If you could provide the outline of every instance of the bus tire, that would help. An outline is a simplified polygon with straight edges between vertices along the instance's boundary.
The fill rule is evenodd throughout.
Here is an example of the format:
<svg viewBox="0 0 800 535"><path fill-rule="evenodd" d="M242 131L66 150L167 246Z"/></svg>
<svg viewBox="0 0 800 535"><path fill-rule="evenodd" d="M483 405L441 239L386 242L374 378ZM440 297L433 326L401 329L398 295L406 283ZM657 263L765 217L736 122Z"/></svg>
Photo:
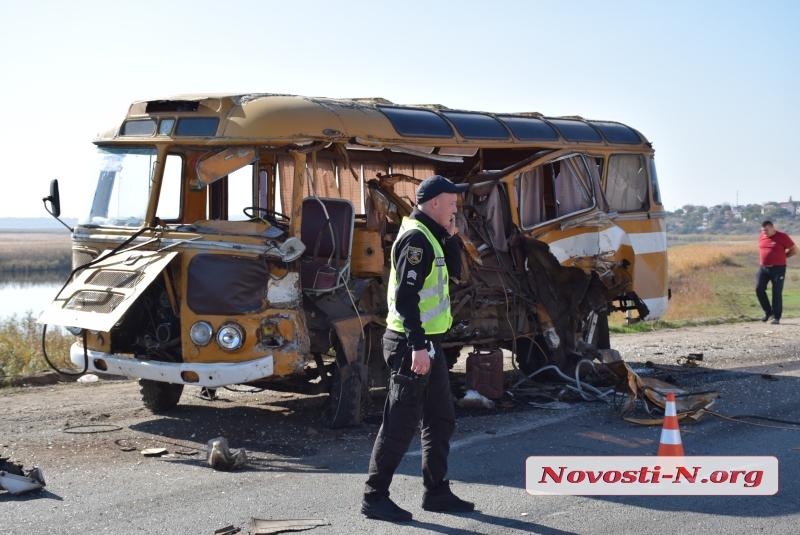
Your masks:
<svg viewBox="0 0 800 535"><path fill-rule="evenodd" d="M358 362L351 362L343 370L338 364L334 369L330 399L330 428L340 428L358 425L361 421L361 411L364 394L364 383L362 375L362 364Z"/></svg>
<svg viewBox="0 0 800 535"><path fill-rule="evenodd" d="M139 379L140 390L144 406L154 412L164 412L173 409L179 402L184 388L184 384L175 384L143 379Z"/></svg>

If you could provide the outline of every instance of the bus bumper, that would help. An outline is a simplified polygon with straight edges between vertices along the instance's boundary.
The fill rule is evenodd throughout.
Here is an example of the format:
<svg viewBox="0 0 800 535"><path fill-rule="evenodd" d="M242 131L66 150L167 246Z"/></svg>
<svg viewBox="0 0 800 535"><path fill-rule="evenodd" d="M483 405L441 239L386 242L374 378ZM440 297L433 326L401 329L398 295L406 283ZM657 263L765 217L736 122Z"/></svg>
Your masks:
<svg viewBox="0 0 800 535"><path fill-rule="evenodd" d="M163 382L216 388L228 385L252 382L273 375L273 359L272 355L249 361L236 363L171 363L123 357L102 352L88 350L88 372L126 376ZM76 344L71 345L70 358L73 364L83 370L84 365L84 349ZM198 382L184 380L183 372L195 372L199 378Z"/></svg>

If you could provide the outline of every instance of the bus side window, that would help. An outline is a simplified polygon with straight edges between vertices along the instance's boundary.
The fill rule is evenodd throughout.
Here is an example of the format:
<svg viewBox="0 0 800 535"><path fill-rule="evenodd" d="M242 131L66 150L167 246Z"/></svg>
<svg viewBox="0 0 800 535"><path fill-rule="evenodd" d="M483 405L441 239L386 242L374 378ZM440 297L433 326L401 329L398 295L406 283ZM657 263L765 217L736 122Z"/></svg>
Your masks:
<svg viewBox="0 0 800 535"><path fill-rule="evenodd" d="M646 210L648 206L648 175L644 155L612 155L609 160L608 175L606 186L606 194L611 210L621 212Z"/></svg>
<svg viewBox="0 0 800 535"><path fill-rule="evenodd" d="M593 202L590 194L576 173L573 163L583 166L583 161L576 159L572 162L573 158L558 162L559 169L555 179L555 196L558 209L558 218L576 212L584 210L592 206Z"/></svg>
<svg viewBox="0 0 800 535"><path fill-rule="evenodd" d="M183 159L180 155L172 154L168 154L166 160L159 198L157 212L157 217L163 221L179 221L181 214L181 200Z"/></svg>

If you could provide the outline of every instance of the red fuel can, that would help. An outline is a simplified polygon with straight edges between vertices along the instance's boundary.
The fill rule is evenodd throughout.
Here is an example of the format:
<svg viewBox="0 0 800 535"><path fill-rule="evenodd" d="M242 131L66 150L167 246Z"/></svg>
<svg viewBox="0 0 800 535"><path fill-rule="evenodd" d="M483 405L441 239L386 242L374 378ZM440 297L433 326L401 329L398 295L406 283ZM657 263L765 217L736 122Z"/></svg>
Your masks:
<svg viewBox="0 0 800 535"><path fill-rule="evenodd" d="M493 350L476 350L467 358L466 365L466 388L469 390L474 390L489 399L498 399L502 397L503 391L503 354L501 349L495 349Z"/></svg>

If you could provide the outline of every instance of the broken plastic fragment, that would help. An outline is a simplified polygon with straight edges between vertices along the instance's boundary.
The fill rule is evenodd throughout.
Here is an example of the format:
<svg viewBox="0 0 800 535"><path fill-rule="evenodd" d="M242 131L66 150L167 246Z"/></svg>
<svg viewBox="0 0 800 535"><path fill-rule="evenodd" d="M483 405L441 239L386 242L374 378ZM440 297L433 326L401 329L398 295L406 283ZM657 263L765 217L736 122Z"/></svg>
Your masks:
<svg viewBox="0 0 800 535"><path fill-rule="evenodd" d="M91 374L86 374L77 379L77 382L82 383L90 383L97 382L99 378L98 377L97 375Z"/></svg>
<svg viewBox="0 0 800 535"><path fill-rule="evenodd" d="M467 390L465 397L459 401L459 405L461 408L472 409L494 409L495 407L494 403L484 396L473 390Z"/></svg>
<svg viewBox="0 0 800 535"><path fill-rule="evenodd" d="M210 466L218 470L231 470L236 469L242 466L246 463L247 459L246 453L244 448L230 450L226 439L222 437L208 440L207 453L207 461Z"/></svg>

